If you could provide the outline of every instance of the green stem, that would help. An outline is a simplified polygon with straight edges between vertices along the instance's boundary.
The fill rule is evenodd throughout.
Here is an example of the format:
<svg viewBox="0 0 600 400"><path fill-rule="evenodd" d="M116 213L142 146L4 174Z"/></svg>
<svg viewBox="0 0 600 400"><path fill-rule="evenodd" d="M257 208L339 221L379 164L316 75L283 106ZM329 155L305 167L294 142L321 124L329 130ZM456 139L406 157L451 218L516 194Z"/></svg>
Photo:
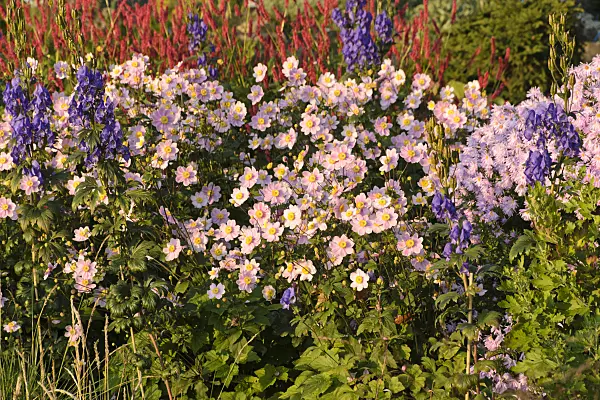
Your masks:
<svg viewBox="0 0 600 400"><path fill-rule="evenodd" d="M473 295L468 290L472 287L473 283L473 278L474 274L471 273L469 276L469 285L464 287L467 293L468 299L468 323L471 324L473 320ZM471 359L471 351L472 339L468 337L467 342L467 347L466 370L466 375L470 375ZM468 390L465 396L465 400L469 400L469 393ZM463 275L463 280L466 284L466 278L465 274L461 274Z"/></svg>

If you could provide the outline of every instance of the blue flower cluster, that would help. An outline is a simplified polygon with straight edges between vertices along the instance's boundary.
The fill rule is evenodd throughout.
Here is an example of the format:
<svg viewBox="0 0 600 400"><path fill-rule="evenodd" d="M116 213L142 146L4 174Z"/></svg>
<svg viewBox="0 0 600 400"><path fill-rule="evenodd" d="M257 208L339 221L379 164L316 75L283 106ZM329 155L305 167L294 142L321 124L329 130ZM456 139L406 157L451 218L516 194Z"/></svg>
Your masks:
<svg viewBox="0 0 600 400"><path fill-rule="evenodd" d="M387 44L392 43L393 39L393 27L392 22L385 11L384 11L378 15L375 20L375 31L378 37L382 43Z"/></svg>
<svg viewBox="0 0 600 400"><path fill-rule="evenodd" d="M539 181L544 181L549 174L552 161L547 146L547 140L555 139L557 147L566 157L578 157L582 143L581 138L562 107L551 102L545 109L539 110L529 110L525 124L524 138L532 141L534 133L538 133L537 150L531 150L526 163L525 175L529 184Z"/></svg>
<svg viewBox="0 0 600 400"><path fill-rule="evenodd" d="M448 219L453 220L457 218L457 214L455 206L451 200L443 195L439 192L436 192L433 197L432 202L432 210L438 220L443 220Z"/></svg>
<svg viewBox="0 0 600 400"><path fill-rule="evenodd" d="M11 151L11 156L16 164L20 164L27 155L27 153L32 154L34 144L39 148L43 148L54 144L56 136L51 127L49 117L53 103L50 95L46 88L41 85L37 85L33 94L33 99L30 99L27 92L22 88L20 78L17 76L7 83L3 96L5 107L11 118L12 137L14 141L14 145Z"/></svg>
<svg viewBox="0 0 600 400"><path fill-rule="evenodd" d="M190 13L188 17L190 22L187 25L187 31L190 36L190 41L188 46L190 53L201 47L204 42L205 42L208 29L208 27L204 21L200 18L198 14L194 14Z"/></svg>
<svg viewBox="0 0 600 400"><path fill-rule="evenodd" d="M345 12L343 12L339 9L334 9L332 13L332 19L340 29L341 37L343 45L342 52L349 71L353 71L356 67L361 68L374 65L380 63L380 57L378 48L370 33L373 17L371 13L363 9L367 0L347 0ZM387 24L384 20L388 16L378 17L380 21L378 29L387 28ZM391 20L389 23L391 28Z"/></svg>
<svg viewBox="0 0 600 400"><path fill-rule="evenodd" d="M69 122L75 125L81 126L88 129L94 120L95 109L103 102L104 90L104 83L101 72L93 70L84 65L77 72L77 85L72 99L69 106Z"/></svg>
<svg viewBox="0 0 600 400"><path fill-rule="evenodd" d="M121 127L114 114L114 104L109 100L104 100L104 83L101 73L84 65L77 71L77 84L69 108L69 122L84 129L88 129L93 126L102 125L102 130L99 136L99 143L92 148L84 139L79 144L79 149L87 153L86 162L87 167L94 165L101 159L115 159L119 154L127 161L130 156L128 148L123 143L123 133Z"/></svg>
<svg viewBox="0 0 600 400"><path fill-rule="evenodd" d="M208 27L201 17L197 14L190 13L188 17L189 21L187 25L187 31L190 37L190 41L188 47L190 52L201 51L201 52L198 56L198 66L206 66L208 63L208 52L201 50L203 44L206 42ZM212 78L216 78L218 72L216 68L212 66L208 66L208 73ZM214 52L214 45L210 44L209 47L210 52Z"/></svg>
<svg viewBox="0 0 600 400"><path fill-rule="evenodd" d="M445 246L443 252L444 257L449 258L452 253L460 254L469 246L471 235L473 228L470 222L465 218L461 218L457 212L454 203L448 198L439 192L436 192L432 201L432 210L438 220L450 220L450 240Z"/></svg>

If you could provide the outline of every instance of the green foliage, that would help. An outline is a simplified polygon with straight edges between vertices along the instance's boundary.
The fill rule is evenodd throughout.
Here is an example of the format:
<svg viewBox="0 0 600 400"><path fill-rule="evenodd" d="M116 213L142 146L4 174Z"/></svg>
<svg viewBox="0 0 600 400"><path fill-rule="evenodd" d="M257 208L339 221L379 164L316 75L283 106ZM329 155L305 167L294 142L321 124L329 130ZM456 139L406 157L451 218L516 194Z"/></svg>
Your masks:
<svg viewBox="0 0 600 400"><path fill-rule="evenodd" d="M579 396L591 396L600 389L600 307L600 277L597 272L598 264L597 242L600 238L600 216L597 205L600 200L600 190L580 182L570 182L559 196L538 185L529 192L528 201L534 229L526 232L513 245L510 255L518 260L516 267L507 266L501 288L507 297L499 304L512 315L516 323L506 340L507 346L516 352L524 352L524 358L512 369L516 372L524 373L537 385L546 391L571 398Z"/></svg>
<svg viewBox="0 0 600 400"><path fill-rule="evenodd" d="M548 22L548 16L553 13L566 15L567 30L573 35L577 35L578 30L576 14L580 11L575 0L544 0L538 1L524 0L489 0L479 11L466 17L457 19L456 23L449 28L449 33L445 46L452 58L445 79L466 81L477 78L479 71L486 71L491 57L490 38L495 38L496 48L495 57L503 56L506 49L510 48L509 68L505 75L506 87L500 96L514 104L524 99L529 88L538 87L544 92L548 91L552 83L552 77L547 65L550 54L549 36L551 28ZM573 63L579 62L582 52L582 43L577 39ZM481 51L477 57L473 58L477 50Z"/></svg>

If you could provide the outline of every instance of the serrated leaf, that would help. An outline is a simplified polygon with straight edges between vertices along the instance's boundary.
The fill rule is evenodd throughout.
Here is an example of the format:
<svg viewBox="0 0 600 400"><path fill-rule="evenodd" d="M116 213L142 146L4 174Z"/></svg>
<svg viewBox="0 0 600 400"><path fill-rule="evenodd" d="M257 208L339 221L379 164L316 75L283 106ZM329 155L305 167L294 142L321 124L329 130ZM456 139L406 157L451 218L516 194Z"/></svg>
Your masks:
<svg viewBox="0 0 600 400"><path fill-rule="evenodd" d="M536 244L534 240L529 234L524 234L519 237L513 245L510 250L509 257L512 262L515 258L523 252L528 253L531 248Z"/></svg>
<svg viewBox="0 0 600 400"><path fill-rule="evenodd" d="M501 315L499 312L495 311L487 311L480 314L479 315L478 320L480 327L487 326L498 326Z"/></svg>
<svg viewBox="0 0 600 400"><path fill-rule="evenodd" d="M449 302L452 301L456 301L461 295L457 292L449 292L438 296L436 300L435 301L436 306L440 309L444 309Z"/></svg>
<svg viewBox="0 0 600 400"><path fill-rule="evenodd" d="M331 385L331 376L325 373L321 373L310 377L300 385L301 390L303 395L312 397L316 397L326 391Z"/></svg>
<svg viewBox="0 0 600 400"><path fill-rule="evenodd" d="M537 288L545 291L552 290L555 286L555 285L553 281L550 277L545 275L542 275L532 281L533 286Z"/></svg>
<svg viewBox="0 0 600 400"><path fill-rule="evenodd" d="M405 387L399 379L399 377L395 376L390 379L389 387L388 385L388 387L393 394L398 393L404 390L406 388Z"/></svg>

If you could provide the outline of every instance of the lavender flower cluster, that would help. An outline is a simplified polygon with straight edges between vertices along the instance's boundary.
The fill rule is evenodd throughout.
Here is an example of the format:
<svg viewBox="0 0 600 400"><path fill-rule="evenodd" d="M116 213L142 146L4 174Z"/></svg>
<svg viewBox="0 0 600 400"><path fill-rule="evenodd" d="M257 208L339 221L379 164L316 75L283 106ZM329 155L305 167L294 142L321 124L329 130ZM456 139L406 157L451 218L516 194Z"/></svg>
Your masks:
<svg viewBox="0 0 600 400"><path fill-rule="evenodd" d="M527 208L520 208L521 200L532 183L539 182L543 185L550 185L549 175L552 167L560 162L562 173L600 187L600 56L596 56L593 61L573 68L571 72L575 79L570 93L569 110L565 111L564 100L558 96L551 98L544 96L538 88L531 89L526 100L517 105L506 104L494 108L489 123L479 127L472 132L460 153L460 162L450 170L459 183L456 198L461 209L466 209L471 222L475 218L482 222L489 223L495 222L502 223L518 212L527 218Z"/></svg>

